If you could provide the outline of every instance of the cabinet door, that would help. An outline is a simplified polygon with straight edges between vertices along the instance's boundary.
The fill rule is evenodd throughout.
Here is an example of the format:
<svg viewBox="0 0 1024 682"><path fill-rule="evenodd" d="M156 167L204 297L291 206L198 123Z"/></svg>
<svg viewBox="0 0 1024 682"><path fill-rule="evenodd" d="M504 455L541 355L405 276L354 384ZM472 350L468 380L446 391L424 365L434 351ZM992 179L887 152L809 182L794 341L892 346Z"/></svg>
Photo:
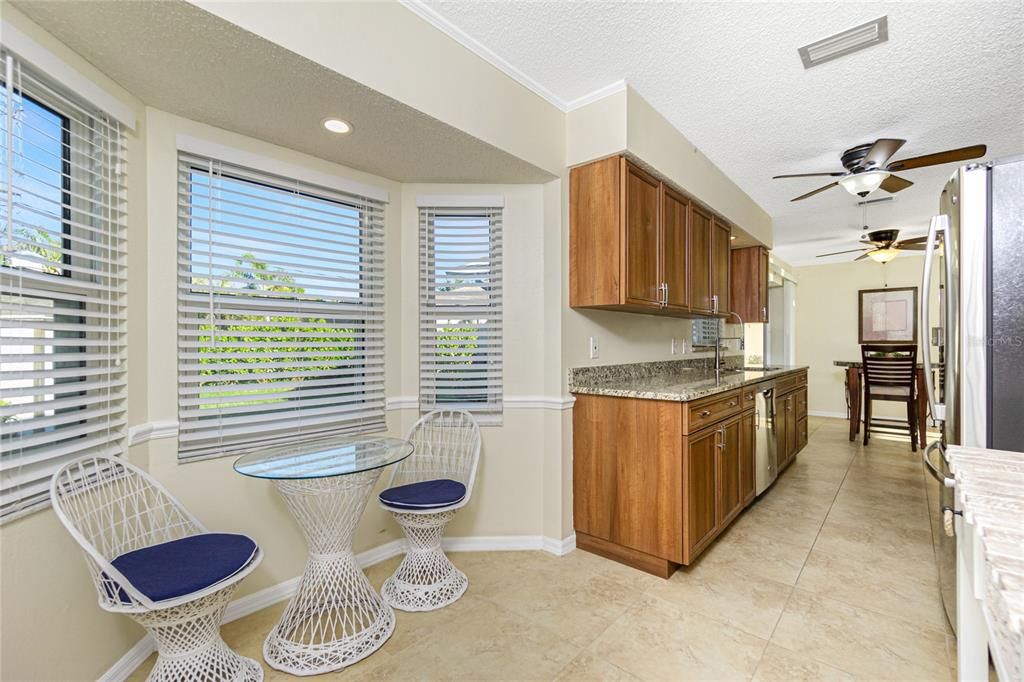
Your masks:
<svg viewBox="0 0 1024 682"><path fill-rule="evenodd" d="M718 429L719 441L716 445L718 452L718 463L719 477L717 514L719 527L723 528L743 509L741 458L741 419L732 419Z"/></svg>
<svg viewBox="0 0 1024 682"><path fill-rule="evenodd" d="M806 446L808 438L808 423L806 418L797 420L796 429L796 447L794 453L794 455Z"/></svg>
<svg viewBox="0 0 1024 682"><path fill-rule="evenodd" d="M714 219L713 224L711 248L711 275L712 287L711 294L713 298L717 296L717 307L716 312L725 313L730 312L730 282L729 278L730 258L730 245L731 227Z"/></svg>
<svg viewBox="0 0 1024 682"><path fill-rule="evenodd" d="M688 242L687 217L689 201L667 188L663 190L662 211L662 279L667 288L667 308L685 311L689 305L688 280Z"/></svg>
<svg viewBox="0 0 1024 682"><path fill-rule="evenodd" d="M790 456L790 432L795 428L792 414L792 399L791 395L777 396L776 401L775 421L776 431L776 445L777 461L779 472L785 466Z"/></svg>
<svg viewBox="0 0 1024 682"><path fill-rule="evenodd" d="M762 248L759 255L759 268L758 277L759 295L760 317L761 321L765 323L769 322L768 311L768 290L769 270L770 266L769 259L769 254L767 250Z"/></svg>
<svg viewBox="0 0 1024 682"><path fill-rule="evenodd" d="M754 499L756 492L755 468L756 464L756 431L758 427L755 412L751 411L741 417L740 428L740 483L741 497L744 506Z"/></svg>
<svg viewBox="0 0 1024 682"><path fill-rule="evenodd" d="M717 445L719 441L719 432L717 428L711 428L687 437L684 449L684 500L685 516L684 563L689 563L715 536L718 530L717 499Z"/></svg>
<svg viewBox="0 0 1024 682"><path fill-rule="evenodd" d="M711 298L712 292L711 277L712 267L711 263L712 219L710 215L692 204L690 204L689 257L690 282L689 290L691 311L710 313L712 309Z"/></svg>
<svg viewBox="0 0 1024 682"><path fill-rule="evenodd" d="M625 200L624 207L625 250L624 277L626 284L625 298L627 303L660 307L659 296L660 279L658 270L659 258L659 182L649 175L625 162L624 183Z"/></svg>

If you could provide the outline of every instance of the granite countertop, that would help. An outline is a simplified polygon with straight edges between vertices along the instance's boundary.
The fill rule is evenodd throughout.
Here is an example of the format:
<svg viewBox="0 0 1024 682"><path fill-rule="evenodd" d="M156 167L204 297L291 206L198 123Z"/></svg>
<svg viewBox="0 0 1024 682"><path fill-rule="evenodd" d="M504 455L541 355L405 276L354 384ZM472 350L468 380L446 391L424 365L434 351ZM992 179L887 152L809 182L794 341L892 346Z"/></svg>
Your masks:
<svg viewBox="0 0 1024 682"><path fill-rule="evenodd" d="M638 363L577 368L570 370L568 389L570 393L685 402L731 390L806 369L806 366L774 366L766 370L758 370L733 367L716 374L706 363L682 360L677 361Z"/></svg>
<svg viewBox="0 0 1024 682"><path fill-rule="evenodd" d="M990 647L1000 679L1020 679L1024 671L1024 520L1024 456L1020 453L954 446L950 446L947 453L951 471L956 481L955 492L965 522L974 526L980 538L985 568L985 592L984 599L992 641Z"/></svg>

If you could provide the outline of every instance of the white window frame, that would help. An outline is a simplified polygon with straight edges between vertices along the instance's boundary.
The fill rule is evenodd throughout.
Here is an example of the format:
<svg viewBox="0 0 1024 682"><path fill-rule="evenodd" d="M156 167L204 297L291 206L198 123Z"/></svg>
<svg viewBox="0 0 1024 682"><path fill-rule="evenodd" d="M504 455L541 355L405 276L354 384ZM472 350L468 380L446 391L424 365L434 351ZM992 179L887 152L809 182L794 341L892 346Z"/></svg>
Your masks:
<svg viewBox="0 0 1024 682"><path fill-rule="evenodd" d="M481 425L501 425L503 421L503 288L502 235L504 200L499 196L422 196L417 198L419 217L419 403L421 414L436 409L463 409L473 413ZM438 275L439 268L453 266L452 273L458 270L459 251L476 247L472 242L480 237L481 223L486 223L487 232L486 257L465 263L466 277L476 282L464 287L464 291L445 289L451 286L452 275ZM477 327L471 359L453 361L452 356L465 356L467 351L451 350L465 331L468 320ZM448 246L442 257L443 264L438 264L437 228L448 229ZM452 365L456 362L474 365L463 370ZM444 372L452 372L457 378L444 378ZM441 293L450 294L448 301L442 300ZM442 325L450 329L450 333L442 333Z"/></svg>
<svg viewBox="0 0 1024 682"><path fill-rule="evenodd" d="M384 430L383 247L384 201L326 186L279 174L283 164L262 164L258 158L217 147L227 156L251 162L250 168L179 148L178 294L179 458L185 461L232 455L284 442L291 444ZM281 211L276 220L237 217L254 208L228 204L242 200L247 191L279 195L281 203L269 206L284 210L291 199L303 202L294 215L319 203L321 208L340 207L355 214L357 296L346 296L342 276L324 275L310 259L323 255L309 247L309 226ZM221 259L238 248L218 236L232 222L246 222L261 262L281 273L301 271L317 280L326 293L320 298L304 291L293 297L274 291L242 295L246 288L227 278L210 287L196 282L192 272L224 270L202 253L205 248ZM288 377L266 381L267 390L256 389L250 378L241 388L257 391L256 402L238 403L223 397L211 400L210 395L231 396L223 390L230 382L226 376L208 383L202 376L199 357L205 350L229 361L232 353L256 350L267 359L255 363L268 375L282 370ZM329 372L298 356L309 352L281 348L281 342L295 338L297 345L338 334L354 334L359 369L352 370L347 357L315 358L318 363L340 362ZM232 328L233 316L265 315L271 313L290 318L264 348L238 346L239 333ZM207 199L197 199L196 209L212 217L203 229L192 222L191 196L193 177L208 178ZM339 229L337 240L347 239L338 224L323 216L311 231ZM193 230L206 245L193 250ZM324 253L337 245L326 235ZM270 406L286 395L279 409ZM311 174L318 179L332 180L331 176ZM323 353L341 353L337 347ZM265 196L253 200L267 204ZM297 253L285 253L294 245ZM270 245L276 238L282 246ZM326 273L332 269L320 262Z"/></svg>
<svg viewBox="0 0 1024 682"><path fill-rule="evenodd" d="M0 407L6 420L0 426L0 522L5 522L49 505L49 476L68 461L85 455L122 455L126 446L126 307L127 209L125 179L126 143L122 124L42 68L5 47L2 55L5 132L4 190L7 200L0 229L0 289L4 294L0 335L10 334L0 353L0 396L11 404ZM45 193L58 187L52 178L40 177L47 152L40 145L57 141L30 119L25 99L61 118L61 182L59 203ZM60 255L58 272L52 272L50 253ZM53 239L53 220L62 226L58 241ZM38 344L20 343L21 338L46 339Z"/></svg>

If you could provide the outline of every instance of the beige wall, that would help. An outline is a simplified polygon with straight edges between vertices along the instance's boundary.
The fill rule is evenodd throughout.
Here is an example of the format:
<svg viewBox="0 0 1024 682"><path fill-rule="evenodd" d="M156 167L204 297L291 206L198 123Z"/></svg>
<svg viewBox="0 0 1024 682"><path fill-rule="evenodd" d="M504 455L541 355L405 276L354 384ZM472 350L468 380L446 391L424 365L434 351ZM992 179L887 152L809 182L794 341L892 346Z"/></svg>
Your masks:
<svg viewBox="0 0 1024 682"><path fill-rule="evenodd" d="M809 410L813 413L846 417L844 369L832 365L834 360L858 360L860 353L858 341L858 291L862 289L915 286L920 289L923 258L904 254L884 266L870 260L793 268L798 281L796 292L796 360L799 365L809 365L808 388ZM879 402L875 404L875 412L881 416L904 417L897 404L888 405ZM932 310L936 310L937 298L933 295Z"/></svg>
<svg viewBox="0 0 1024 682"><path fill-rule="evenodd" d="M128 619L101 611L80 551L49 508L0 525L0 680L93 678L121 656L141 636L142 630ZM146 117L142 103L53 38L6 2L0 2L0 17L87 79L135 110L136 130L127 132L127 162L132 171L127 175L128 213L128 305L132 311L128 319L128 394L127 418L132 424L146 421L145 369L148 359L146 297L146 158L145 151ZM133 460L144 456L144 447L133 448L130 456Z"/></svg>
<svg viewBox="0 0 1024 682"><path fill-rule="evenodd" d="M194 4L244 28L553 173L559 173L564 165L564 115L562 111L480 58L394 0L351 2L321 2L311 1L267 2L211 0L193 0Z"/></svg>
<svg viewBox="0 0 1024 682"><path fill-rule="evenodd" d="M146 107L2 2L3 16L80 70L83 75L136 107L139 125L129 137L129 420L132 425L176 420L176 138L183 134L254 154L269 163L303 167L387 190L390 196L385 222L386 282L386 393L392 399L417 396L417 194L502 194L505 198L505 425L484 428L482 462L473 501L454 521L451 536L526 536L559 541L571 534L571 410L562 408L567 368L580 365L671 359L670 338L690 340L690 322L639 315L568 309L568 192L566 156L604 155L629 148L766 243L764 216L729 180L699 156L676 158L691 145L626 89L595 106L596 118L563 113L395 3L254 3L202 2L198 5L556 174L559 178L544 185L490 186L403 185ZM100 611L78 550L49 509L0 526L2 585L0 676L4 679L94 679L110 667L142 634L127 618ZM175 438L161 438L131 448L129 458L155 475L209 527L252 534L267 552L265 562L241 585L240 597L300 574L306 551L295 525L270 485L235 475L227 458L178 464ZM394 522L371 502L355 537L357 552L400 536ZM414 408L388 411L388 433L402 435L419 414ZM601 358L589 360L586 341L593 335L600 339Z"/></svg>

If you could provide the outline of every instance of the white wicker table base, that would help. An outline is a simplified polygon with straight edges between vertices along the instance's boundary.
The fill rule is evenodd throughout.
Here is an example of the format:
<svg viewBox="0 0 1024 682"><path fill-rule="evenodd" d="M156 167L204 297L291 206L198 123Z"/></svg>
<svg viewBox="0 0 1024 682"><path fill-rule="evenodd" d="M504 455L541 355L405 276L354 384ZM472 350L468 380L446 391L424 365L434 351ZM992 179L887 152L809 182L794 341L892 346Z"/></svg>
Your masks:
<svg viewBox="0 0 1024 682"><path fill-rule="evenodd" d="M264 644L264 657L268 664L276 669L296 675L313 675L338 670L356 663L380 648L393 632L395 623L394 612L375 591L356 561L351 545L352 535L366 505L370 493L381 472L377 469L348 475L315 479L279 480L274 483L305 534L310 550L310 557L296 593L290 601L279 623L272 629Z"/></svg>
<svg viewBox="0 0 1024 682"><path fill-rule="evenodd" d="M151 682L177 682L181 680L192 680L200 682L261 682L264 676L262 667L257 661L238 655L229 648L220 636L220 624L225 610L238 584L205 597L176 607L132 615L134 619L146 628L157 643L158 658L147 679Z"/></svg>
<svg viewBox="0 0 1024 682"><path fill-rule="evenodd" d="M468 577L453 565L441 548L441 541L446 527L454 515L454 509L429 514L393 512L396 520L403 529L407 538L408 550L403 560L393 575L386 580L381 591L384 600L395 608L406 611L428 611L438 609L457 601L465 592L468 586Z"/></svg>

